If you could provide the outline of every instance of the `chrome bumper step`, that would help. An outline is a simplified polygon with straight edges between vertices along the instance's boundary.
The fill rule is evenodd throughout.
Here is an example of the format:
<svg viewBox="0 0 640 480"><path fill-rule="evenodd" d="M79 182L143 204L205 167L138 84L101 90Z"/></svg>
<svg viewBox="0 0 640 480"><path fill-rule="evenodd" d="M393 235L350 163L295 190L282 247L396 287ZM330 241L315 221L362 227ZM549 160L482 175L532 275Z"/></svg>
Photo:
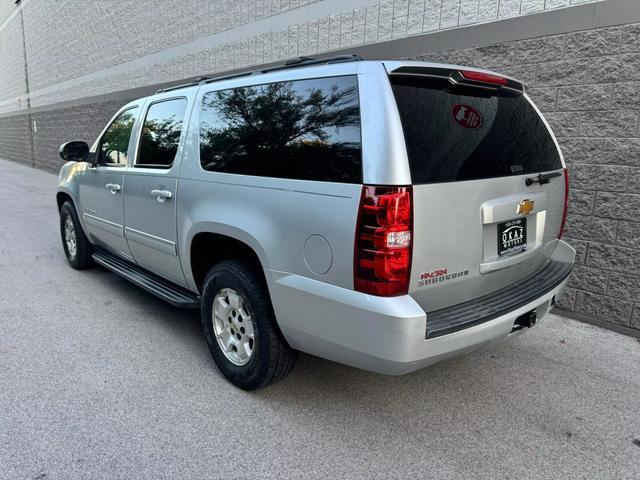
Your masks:
<svg viewBox="0 0 640 480"><path fill-rule="evenodd" d="M128 280L152 294L177 307L184 308L200 308L200 297L191 292L160 277L122 258L103 249L98 249L92 256L93 260L98 264L106 268Z"/></svg>

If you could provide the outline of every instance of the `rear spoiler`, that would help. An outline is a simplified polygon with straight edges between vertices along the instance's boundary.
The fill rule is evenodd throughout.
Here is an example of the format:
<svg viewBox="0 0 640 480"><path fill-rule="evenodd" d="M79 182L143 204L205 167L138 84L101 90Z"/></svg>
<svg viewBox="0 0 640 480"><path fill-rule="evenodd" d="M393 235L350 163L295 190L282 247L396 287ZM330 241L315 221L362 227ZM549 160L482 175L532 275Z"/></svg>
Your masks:
<svg viewBox="0 0 640 480"><path fill-rule="evenodd" d="M402 66L389 72L390 76L410 76L429 77L443 79L447 79L454 86L463 86L481 88L492 90L507 89L521 94L524 93L524 85L520 82L510 78L498 74L468 69L464 67L450 67L412 66Z"/></svg>

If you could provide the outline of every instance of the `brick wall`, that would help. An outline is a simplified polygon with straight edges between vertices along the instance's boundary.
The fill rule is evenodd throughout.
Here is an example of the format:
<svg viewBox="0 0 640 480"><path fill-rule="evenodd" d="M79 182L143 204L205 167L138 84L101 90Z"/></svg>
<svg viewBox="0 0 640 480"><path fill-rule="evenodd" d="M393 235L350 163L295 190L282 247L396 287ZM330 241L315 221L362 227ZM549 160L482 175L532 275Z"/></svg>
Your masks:
<svg viewBox="0 0 640 480"><path fill-rule="evenodd" d="M577 250L577 264L566 291L559 303L561 308L598 320L640 330L640 139L639 122L640 100L640 24L627 25L517 41L427 54L417 57L422 59L475 65L514 75L527 83L529 93L543 112L556 134L569 167L571 180L570 201L565 237Z"/></svg>
<svg viewBox="0 0 640 480"><path fill-rule="evenodd" d="M59 155L59 148L62 142L73 140L81 140L86 142L90 145L94 142L102 129L119 108L132 99L120 99L100 102L34 113L31 118L35 123L35 132L33 136L34 160L34 165L39 168L57 173L63 161Z"/></svg>
<svg viewBox="0 0 640 480"><path fill-rule="evenodd" d="M31 144L29 118L29 114L17 115L19 116L0 117L0 158L11 160L22 164L33 165L33 154Z"/></svg>
<svg viewBox="0 0 640 480"><path fill-rule="evenodd" d="M32 0L22 3L31 107L107 94L114 91L181 79L187 76L215 73L302 56L403 38L408 36L518 17L544 11L550 12L597 5L604 0L269 0L164 0L160 9L154 0L95 2L80 2L73 0ZM16 106L13 98L0 89L0 113L12 111ZM0 86L3 73L24 67L0 55ZM0 38L11 25L16 28L19 22L15 16L8 26L0 24Z"/></svg>
<svg viewBox="0 0 640 480"><path fill-rule="evenodd" d="M155 0L92 2L79 2L75 0L31 0L24 8L25 33L31 89L35 90L171 47L185 43L204 36L218 33L314 3L319 0L282 1L278 0L226 0L204 1L164 0L160 3ZM61 54L59 45L65 45L64 59L66 68L57 68Z"/></svg>
<svg viewBox="0 0 640 480"><path fill-rule="evenodd" d="M226 0L202 1L164 0L160 9L156 0L93 2L79 2L75 0L32 0L23 7L27 49L30 53L28 61L32 91L174 46L312 5L319 0ZM334 3L319 12L325 13L311 22L299 23L275 30L259 41L255 37L223 48L235 53L225 59L224 70L238 65L235 60L255 58L257 49L268 40L270 56L259 61L267 61L330 50L369 42L401 38L408 35L505 18L589 2L597 0L387 0L381 1L363 0L342 5ZM65 45L65 69L52 68L59 56L58 45ZM315 50L307 48L310 42L317 46Z"/></svg>
<svg viewBox="0 0 640 480"><path fill-rule="evenodd" d="M12 107L17 108L21 105L17 102L17 97L24 96L26 91L25 75L24 54L22 39L22 28L19 19L12 19L0 32L0 99L10 100Z"/></svg>

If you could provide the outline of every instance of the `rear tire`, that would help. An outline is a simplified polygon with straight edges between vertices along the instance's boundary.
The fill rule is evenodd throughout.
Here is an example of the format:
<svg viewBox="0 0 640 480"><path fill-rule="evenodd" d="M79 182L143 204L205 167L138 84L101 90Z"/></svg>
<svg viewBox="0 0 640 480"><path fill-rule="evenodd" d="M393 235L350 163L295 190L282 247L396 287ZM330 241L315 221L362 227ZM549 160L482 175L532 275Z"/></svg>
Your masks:
<svg viewBox="0 0 640 480"><path fill-rule="evenodd" d="M80 223L74 206L72 202L66 201L62 206L60 210L60 229L63 247L67 261L73 269L81 270L93 267L94 263L92 259L93 247L85 235Z"/></svg>
<svg viewBox="0 0 640 480"><path fill-rule="evenodd" d="M287 344L277 326L264 278L251 262L244 260L227 260L215 265L209 272L205 279L202 291L201 320L203 329L211 354L219 369L231 383L245 390L253 390L261 388L285 377L292 369L297 354Z"/></svg>

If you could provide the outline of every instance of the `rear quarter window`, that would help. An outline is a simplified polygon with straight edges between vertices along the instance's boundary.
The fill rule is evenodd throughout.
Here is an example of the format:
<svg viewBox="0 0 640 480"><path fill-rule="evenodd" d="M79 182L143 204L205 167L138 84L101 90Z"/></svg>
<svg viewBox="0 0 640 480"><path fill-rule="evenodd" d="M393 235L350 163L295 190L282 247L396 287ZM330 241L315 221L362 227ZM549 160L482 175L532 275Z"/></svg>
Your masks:
<svg viewBox="0 0 640 480"><path fill-rule="evenodd" d="M362 183L362 172L359 106L357 80L355 76L344 76L275 83L210 92L204 95L200 115L200 159L202 168L211 171L259 176L346 183Z"/></svg>
<svg viewBox="0 0 640 480"><path fill-rule="evenodd" d="M541 117L523 95L503 89L488 91L477 88L455 88L446 80L411 77L392 77L391 81L403 128L413 183L418 184L459 181L535 173L559 169L562 165L558 150Z"/></svg>

